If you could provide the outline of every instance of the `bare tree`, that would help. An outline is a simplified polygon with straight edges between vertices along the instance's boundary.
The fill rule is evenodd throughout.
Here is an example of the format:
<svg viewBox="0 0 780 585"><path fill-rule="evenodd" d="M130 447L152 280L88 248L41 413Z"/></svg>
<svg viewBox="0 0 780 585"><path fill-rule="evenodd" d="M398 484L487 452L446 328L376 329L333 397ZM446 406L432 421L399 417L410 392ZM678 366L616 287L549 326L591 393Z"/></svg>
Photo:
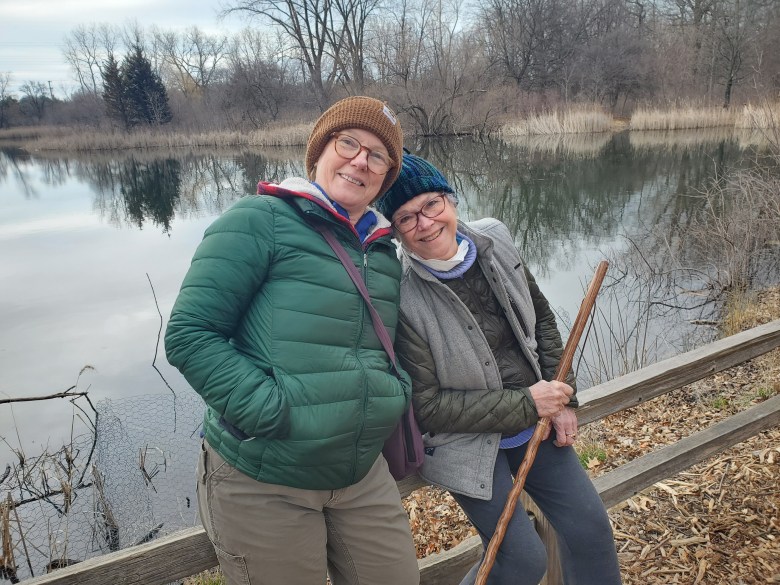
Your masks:
<svg viewBox="0 0 780 585"><path fill-rule="evenodd" d="M649 92L652 85L649 74L649 65L646 58L647 46L640 37L636 35L634 29L623 26L592 40L577 57L573 78L580 92L592 102L603 104L615 112L622 97L624 106L628 98L634 98Z"/></svg>
<svg viewBox="0 0 780 585"><path fill-rule="evenodd" d="M47 86L43 82L29 81L21 86L20 90L24 97L20 101L20 105L22 112L28 115L34 116L39 123L43 118L47 104L50 100Z"/></svg>
<svg viewBox="0 0 780 585"><path fill-rule="evenodd" d="M227 57L229 44L228 36L209 35L194 26L181 33L171 31L153 30L152 34L157 46L161 48L165 72L172 85L188 96L202 95L219 77L220 67Z"/></svg>
<svg viewBox="0 0 780 585"><path fill-rule="evenodd" d="M247 124L253 129L262 127L270 120L277 119L282 103L289 103L292 95L294 79L292 68L285 57L286 49L283 37L269 37L247 27L233 39L228 55L228 76L221 100L221 106L228 116L232 125L240 127Z"/></svg>
<svg viewBox="0 0 780 585"><path fill-rule="evenodd" d="M386 21L379 31L378 42L370 53L378 78L400 113L407 115L413 122L413 128L418 133L426 135L440 135L472 130L463 113L465 109L462 105L476 92L483 91L488 83L482 52L473 32L461 23L462 5L461 0L423 0L413 6L403 0L395 12L395 21Z"/></svg>
<svg viewBox="0 0 780 585"><path fill-rule="evenodd" d="M329 30L334 28L334 0L233 0L222 13L222 17L232 14L244 14L265 20L277 26L287 34L297 49L298 55L312 85L318 105L322 111L327 107L332 86L337 73L335 64L329 57L328 46L330 35Z"/></svg>
<svg viewBox="0 0 780 585"><path fill-rule="evenodd" d="M768 21L777 0L722 0L715 9L713 74L724 89L723 108L729 107L735 86L747 77L750 71L746 65L751 65L756 53L752 50L758 39L760 27Z"/></svg>
<svg viewBox="0 0 780 585"><path fill-rule="evenodd" d="M488 57L505 79L513 81L518 87L531 90L544 90L560 84L559 78L565 74L574 57L587 43L592 36L607 32L613 27L611 15L615 1L574 3L566 0L487 0L482 6L479 13L479 21L485 33L485 43Z"/></svg>
<svg viewBox="0 0 780 585"><path fill-rule="evenodd" d="M404 83L419 76L421 66L423 37L419 30L421 17L416 9L410 5L410 0L400 0L394 10L392 17L377 25L375 32L375 42L370 45L369 50L370 59L376 71L376 78L379 83L389 84Z"/></svg>
<svg viewBox="0 0 780 585"><path fill-rule="evenodd" d="M365 53L367 29L371 17L381 6L381 0L333 0L334 11L337 17L335 22L342 26L335 26L329 30L329 43L331 56L341 72L342 82L355 93L362 93L365 86L366 61Z"/></svg>
<svg viewBox="0 0 780 585"><path fill-rule="evenodd" d="M8 112L12 99L13 99L9 91L9 87L11 79L11 72L6 72L4 73L0 73L0 129L7 127L8 123Z"/></svg>
<svg viewBox="0 0 780 585"><path fill-rule="evenodd" d="M78 26L66 36L65 42L64 57L73 70L81 90L98 96L102 90L102 81L100 69L109 54L115 51L120 35L119 31L107 24L93 24Z"/></svg>
<svg viewBox="0 0 780 585"><path fill-rule="evenodd" d="M777 90L780 86L780 53L777 46L777 41L780 37L780 5L776 5L771 9L767 9L767 19L759 25L754 50L754 58L750 68L751 86L758 92L760 97L764 98L777 95Z"/></svg>

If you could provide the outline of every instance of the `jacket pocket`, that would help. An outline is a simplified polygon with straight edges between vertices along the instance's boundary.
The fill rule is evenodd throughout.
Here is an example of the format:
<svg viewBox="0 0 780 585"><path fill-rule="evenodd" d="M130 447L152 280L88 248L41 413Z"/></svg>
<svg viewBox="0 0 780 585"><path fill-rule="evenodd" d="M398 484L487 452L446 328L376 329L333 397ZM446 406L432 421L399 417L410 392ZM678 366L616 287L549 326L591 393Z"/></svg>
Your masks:
<svg viewBox="0 0 780 585"><path fill-rule="evenodd" d="M220 426L232 436L240 441L243 441L252 438L252 437L237 427L228 422L223 416L220 416L218 423Z"/></svg>

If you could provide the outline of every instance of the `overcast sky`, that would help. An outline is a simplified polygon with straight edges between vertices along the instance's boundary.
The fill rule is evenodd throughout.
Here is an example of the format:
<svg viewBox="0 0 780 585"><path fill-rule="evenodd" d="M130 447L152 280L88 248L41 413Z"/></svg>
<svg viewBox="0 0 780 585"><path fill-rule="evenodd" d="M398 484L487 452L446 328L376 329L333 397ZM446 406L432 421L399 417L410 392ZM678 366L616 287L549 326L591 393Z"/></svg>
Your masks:
<svg viewBox="0 0 780 585"><path fill-rule="evenodd" d="M238 17L232 16L219 23L216 15L222 0L0 0L0 73L11 72L10 90L19 97L18 88L28 81L39 81L51 86L55 96L63 97L77 86L63 56L64 39L78 25L107 23L119 26L135 21L145 30L154 25L164 29L184 29L194 25L209 33L238 31L242 24Z"/></svg>

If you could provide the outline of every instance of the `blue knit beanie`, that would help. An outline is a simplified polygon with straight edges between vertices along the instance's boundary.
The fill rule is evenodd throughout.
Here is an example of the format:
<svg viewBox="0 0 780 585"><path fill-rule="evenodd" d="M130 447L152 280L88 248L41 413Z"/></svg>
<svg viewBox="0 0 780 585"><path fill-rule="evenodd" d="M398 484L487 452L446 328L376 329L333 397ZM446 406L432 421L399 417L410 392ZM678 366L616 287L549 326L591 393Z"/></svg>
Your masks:
<svg viewBox="0 0 780 585"><path fill-rule="evenodd" d="M429 192L443 192L452 194L457 202L457 196L441 172L429 162L422 158L411 154L403 154L401 170L398 177L387 192L376 202L375 206L382 215L391 220L394 213L403 205L418 195Z"/></svg>

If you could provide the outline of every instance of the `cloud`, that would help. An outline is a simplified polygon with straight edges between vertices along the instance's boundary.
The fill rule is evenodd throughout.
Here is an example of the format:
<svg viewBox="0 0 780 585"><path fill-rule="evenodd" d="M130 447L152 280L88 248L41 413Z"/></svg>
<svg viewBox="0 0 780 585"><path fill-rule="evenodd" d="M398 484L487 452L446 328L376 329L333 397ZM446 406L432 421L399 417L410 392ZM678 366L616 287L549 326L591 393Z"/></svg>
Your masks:
<svg viewBox="0 0 780 585"><path fill-rule="evenodd" d="M28 81L52 82L55 90L75 87L75 82L63 56L65 39L76 27L103 23L121 27L135 22L146 32L153 26L169 30L181 30L196 26L208 34L229 33L237 31L246 24L245 19L230 18L220 22L217 17L218 3L213 0L115 0L99 3L94 0L27 0L14 2L6 0L0 2L0 72L10 72L12 76L12 92L18 92L22 84Z"/></svg>

